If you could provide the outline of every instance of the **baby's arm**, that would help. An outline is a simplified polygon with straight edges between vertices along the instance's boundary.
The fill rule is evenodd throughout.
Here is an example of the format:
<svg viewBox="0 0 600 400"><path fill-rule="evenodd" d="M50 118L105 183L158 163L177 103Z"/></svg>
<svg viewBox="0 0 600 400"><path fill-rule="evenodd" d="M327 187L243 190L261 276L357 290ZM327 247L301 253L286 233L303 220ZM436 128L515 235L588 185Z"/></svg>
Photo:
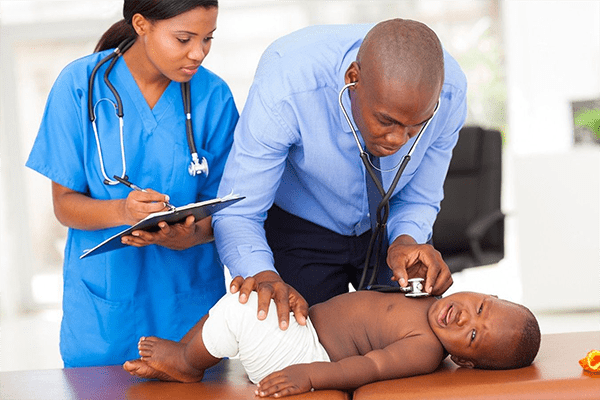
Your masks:
<svg viewBox="0 0 600 400"><path fill-rule="evenodd" d="M382 380L405 377L433 372L439 365L443 358L443 350L439 342L424 337L420 335L406 338L395 342L381 350L374 350L362 356L353 356L334 362L319 362L293 365L271 374L259 382L256 394L262 397L271 396L279 397L306 392L312 389L330 389L351 390L366 384Z"/></svg>

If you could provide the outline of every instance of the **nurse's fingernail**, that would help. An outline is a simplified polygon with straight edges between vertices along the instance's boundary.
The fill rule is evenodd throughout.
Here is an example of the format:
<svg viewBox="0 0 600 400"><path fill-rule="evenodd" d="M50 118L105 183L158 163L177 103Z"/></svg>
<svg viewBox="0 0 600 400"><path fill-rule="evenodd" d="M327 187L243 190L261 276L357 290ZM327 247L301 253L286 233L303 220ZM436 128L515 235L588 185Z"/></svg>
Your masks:
<svg viewBox="0 0 600 400"><path fill-rule="evenodd" d="M258 318L261 320L265 318L266 318L266 314L264 310L260 310L258 313Z"/></svg>
<svg viewBox="0 0 600 400"><path fill-rule="evenodd" d="M132 236L137 236L135 237L139 236L139 232L132 232Z"/></svg>

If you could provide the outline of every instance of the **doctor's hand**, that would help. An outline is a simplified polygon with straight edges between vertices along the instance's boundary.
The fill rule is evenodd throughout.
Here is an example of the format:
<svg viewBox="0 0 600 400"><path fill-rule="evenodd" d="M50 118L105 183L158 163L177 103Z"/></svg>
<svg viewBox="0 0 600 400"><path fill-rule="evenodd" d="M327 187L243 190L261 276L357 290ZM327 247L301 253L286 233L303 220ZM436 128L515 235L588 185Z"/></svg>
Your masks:
<svg viewBox="0 0 600 400"><path fill-rule="evenodd" d="M258 312L257 316L259 320L264 320L267 315L271 298L275 301L278 317L280 330L286 330L289 325L290 310L293 312L297 322L301 325L306 325L306 319L308 315L308 304L304 298L293 288L284 282L278 274L273 271L263 271L251 277L243 278L238 276L233 279L230 285L231 294L239 292L239 301L244 304L247 302L250 292L255 291L258 293Z"/></svg>
<svg viewBox="0 0 600 400"><path fill-rule="evenodd" d="M435 296L443 294L452 284L453 282L449 268L443 260L440 253L432 246L428 244L417 244L413 238L407 235L400 235L388 248L387 262L393 272L392 280L398 281L401 287L406 287L408 284L408 279L419 277L425 279L424 285L425 291Z"/></svg>
<svg viewBox="0 0 600 400"><path fill-rule="evenodd" d="M156 232L150 232L139 230L133 231L131 235L122 237L121 241L125 244L137 247L142 247L152 244L156 244L174 250L184 250L199 244L203 244L214 240L211 224L211 216L196 222L194 216L189 215L184 222L170 225L163 221L158 223L159 230Z"/></svg>

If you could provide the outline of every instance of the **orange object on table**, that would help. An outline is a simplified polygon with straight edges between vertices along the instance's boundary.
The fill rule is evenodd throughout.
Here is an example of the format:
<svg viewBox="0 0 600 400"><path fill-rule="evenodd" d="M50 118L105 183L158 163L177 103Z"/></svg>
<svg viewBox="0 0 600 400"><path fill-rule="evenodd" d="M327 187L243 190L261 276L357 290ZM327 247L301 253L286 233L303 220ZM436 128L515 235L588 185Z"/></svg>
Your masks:
<svg viewBox="0 0 600 400"><path fill-rule="evenodd" d="M600 350L590 350L587 354L583 359L579 360L579 363L585 371L595 374L597 374L600 376Z"/></svg>

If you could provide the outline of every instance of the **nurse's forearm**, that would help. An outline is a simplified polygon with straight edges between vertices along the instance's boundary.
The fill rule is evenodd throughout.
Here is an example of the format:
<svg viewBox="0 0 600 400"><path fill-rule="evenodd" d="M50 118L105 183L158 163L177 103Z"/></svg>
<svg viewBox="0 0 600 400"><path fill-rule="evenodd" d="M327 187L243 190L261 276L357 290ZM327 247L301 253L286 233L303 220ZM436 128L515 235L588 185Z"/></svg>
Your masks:
<svg viewBox="0 0 600 400"><path fill-rule="evenodd" d="M95 230L124 225L133 225L143 218L149 213L159 211L165 207L160 203L148 203L146 214L133 215L127 211L126 203L127 199L107 200L100 200L91 198L81 193L72 190L53 182L52 189L54 212L59 222L65 226L76 229L85 230ZM155 194L142 194L144 195L153 195Z"/></svg>

